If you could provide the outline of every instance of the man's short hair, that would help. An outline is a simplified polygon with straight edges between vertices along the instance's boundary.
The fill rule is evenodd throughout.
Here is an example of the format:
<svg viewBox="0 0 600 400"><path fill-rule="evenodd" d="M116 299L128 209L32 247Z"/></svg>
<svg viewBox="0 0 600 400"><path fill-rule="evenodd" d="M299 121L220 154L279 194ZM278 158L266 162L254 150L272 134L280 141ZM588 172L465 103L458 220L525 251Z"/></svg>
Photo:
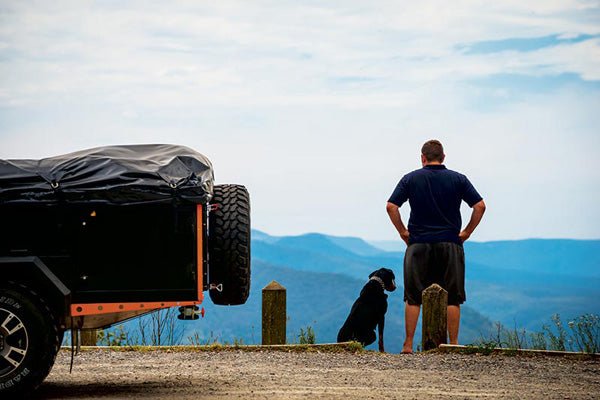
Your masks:
<svg viewBox="0 0 600 400"><path fill-rule="evenodd" d="M428 140L422 147L421 152L425 157L428 162L433 162L437 161L441 163L444 159L444 152L443 147L440 141L436 140Z"/></svg>

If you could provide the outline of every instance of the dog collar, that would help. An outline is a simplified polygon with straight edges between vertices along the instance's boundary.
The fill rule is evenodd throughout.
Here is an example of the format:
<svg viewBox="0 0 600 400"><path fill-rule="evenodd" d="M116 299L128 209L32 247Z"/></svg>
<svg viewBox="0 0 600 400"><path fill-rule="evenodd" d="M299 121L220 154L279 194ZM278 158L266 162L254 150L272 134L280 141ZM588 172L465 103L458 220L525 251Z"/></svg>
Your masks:
<svg viewBox="0 0 600 400"><path fill-rule="evenodd" d="M374 276L369 279L369 280L373 280L377 282L381 285L382 289L385 290L385 285L382 279L376 276Z"/></svg>

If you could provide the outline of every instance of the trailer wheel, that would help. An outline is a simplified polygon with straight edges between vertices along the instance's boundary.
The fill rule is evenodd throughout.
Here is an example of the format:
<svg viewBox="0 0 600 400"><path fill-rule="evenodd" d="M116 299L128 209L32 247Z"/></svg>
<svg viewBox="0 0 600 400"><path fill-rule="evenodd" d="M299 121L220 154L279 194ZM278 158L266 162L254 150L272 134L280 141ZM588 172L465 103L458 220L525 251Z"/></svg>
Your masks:
<svg viewBox="0 0 600 400"><path fill-rule="evenodd" d="M221 305L235 305L244 304L249 296L250 286L250 207L248 191L243 185L215 185L209 218L209 270L209 294L214 304Z"/></svg>
<svg viewBox="0 0 600 400"><path fill-rule="evenodd" d="M59 330L51 311L44 301L34 292L22 285L13 284L9 282L0 286L0 398L10 397L23 396L34 391L48 375L54 363L59 347Z"/></svg>

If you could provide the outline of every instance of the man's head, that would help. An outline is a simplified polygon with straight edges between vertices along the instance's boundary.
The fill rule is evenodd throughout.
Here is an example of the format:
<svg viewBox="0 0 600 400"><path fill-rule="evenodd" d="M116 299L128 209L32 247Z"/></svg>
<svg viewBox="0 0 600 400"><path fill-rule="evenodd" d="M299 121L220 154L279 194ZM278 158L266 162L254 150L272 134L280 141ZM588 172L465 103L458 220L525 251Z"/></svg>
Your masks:
<svg viewBox="0 0 600 400"><path fill-rule="evenodd" d="M440 141L436 140L428 140L422 147L421 151L421 155L422 165L433 164L439 164L443 163L445 156L444 152L443 147Z"/></svg>

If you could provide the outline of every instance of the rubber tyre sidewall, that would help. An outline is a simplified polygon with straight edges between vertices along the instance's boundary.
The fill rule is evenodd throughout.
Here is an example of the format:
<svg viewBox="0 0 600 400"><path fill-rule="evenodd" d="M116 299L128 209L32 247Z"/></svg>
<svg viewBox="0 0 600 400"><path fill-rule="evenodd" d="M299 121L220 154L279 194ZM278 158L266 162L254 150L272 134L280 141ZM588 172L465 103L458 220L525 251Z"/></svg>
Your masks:
<svg viewBox="0 0 600 400"><path fill-rule="evenodd" d="M10 395L16 397L24 396L34 391L48 375L54 363L59 347L59 336L57 328L50 311L40 300L36 299L34 293L29 291L25 288L9 287L0 287L0 307L16 315L24 325L28 335L28 347L25 358L19 367L5 376L0 378L0 398Z"/></svg>

